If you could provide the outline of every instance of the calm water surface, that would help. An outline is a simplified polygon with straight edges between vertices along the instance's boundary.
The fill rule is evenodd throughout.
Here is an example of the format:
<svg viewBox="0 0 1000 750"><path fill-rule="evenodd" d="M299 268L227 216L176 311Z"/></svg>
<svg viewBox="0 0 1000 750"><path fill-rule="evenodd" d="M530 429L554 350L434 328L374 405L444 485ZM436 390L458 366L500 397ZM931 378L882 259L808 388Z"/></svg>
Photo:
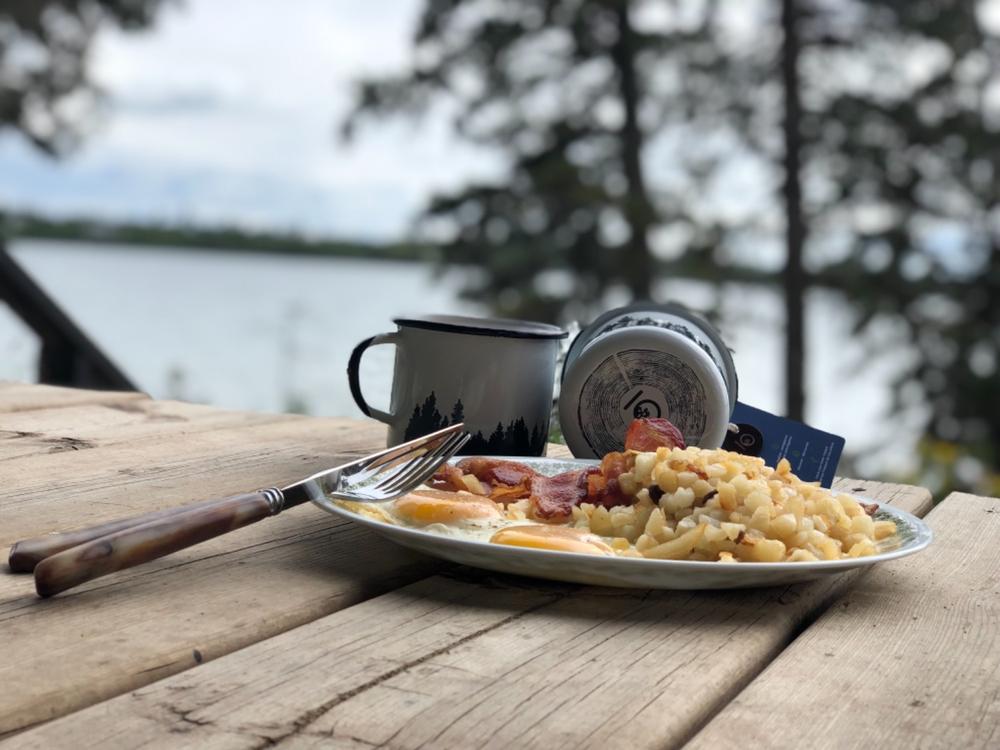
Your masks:
<svg viewBox="0 0 1000 750"><path fill-rule="evenodd" d="M456 299L457 280L414 264L148 248L101 247L85 243L22 241L12 244L12 253L139 386L155 397L177 397L235 408L278 412L300 405L317 415L359 415L346 386L346 363L353 345L366 336L393 328L390 319L395 314L425 310L445 310L476 315L483 309ZM0 321L0 352L6 352L0 377L31 379L37 345L5 321ZM387 392L392 362L391 347L379 347L366 356L363 380L374 401Z"/></svg>
<svg viewBox="0 0 1000 750"><path fill-rule="evenodd" d="M345 375L348 356L357 340L392 328L392 316L424 312L486 314L485 306L457 299L463 272L437 273L419 264L115 246L43 241L16 241L10 246L14 255L141 388L155 397L180 398L234 408L270 411L304 409L316 415L361 416L349 394ZM862 368L860 364L870 358L850 334L850 316L834 295L812 294L807 312L809 419L815 426L844 435L854 453L879 448L900 432L899 422L888 420L888 384L906 355L890 356ZM782 312L780 296L768 290L731 288L719 296L696 284L673 282L665 285L662 294L697 306L711 303L723 312L723 335L734 351L742 400L765 409L779 410L782 402ZM0 305L0 379L34 380L38 344L21 323ZM367 353L361 376L371 403L386 408L393 356L391 347L379 347ZM907 453L898 446L876 464L879 468L904 463Z"/></svg>

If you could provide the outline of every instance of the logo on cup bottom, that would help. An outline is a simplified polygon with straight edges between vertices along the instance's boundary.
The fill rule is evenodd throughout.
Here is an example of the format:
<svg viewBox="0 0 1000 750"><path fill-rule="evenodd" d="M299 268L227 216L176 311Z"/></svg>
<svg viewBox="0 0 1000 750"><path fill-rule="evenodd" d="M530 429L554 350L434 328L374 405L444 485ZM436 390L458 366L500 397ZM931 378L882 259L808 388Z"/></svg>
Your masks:
<svg viewBox="0 0 1000 750"><path fill-rule="evenodd" d="M621 399L620 410L626 424L630 423L632 419L656 417L669 418L666 398L662 392L655 388L648 385L643 385L630 388Z"/></svg>

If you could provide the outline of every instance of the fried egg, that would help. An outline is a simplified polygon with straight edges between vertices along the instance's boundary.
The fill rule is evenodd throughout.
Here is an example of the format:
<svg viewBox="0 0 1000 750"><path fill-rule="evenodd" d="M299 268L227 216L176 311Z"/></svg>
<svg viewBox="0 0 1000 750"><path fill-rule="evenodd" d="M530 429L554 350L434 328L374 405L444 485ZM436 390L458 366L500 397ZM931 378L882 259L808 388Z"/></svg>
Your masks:
<svg viewBox="0 0 1000 750"><path fill-rule="evenodd" d="M370 505L364 507L365 515L377 517L371 513L377 509L382 520L427 532L455 538L512 546L610 556L615 554L612 548L598 535L588 530L553 524L540 524L524 517L524 513L511 508L505 508L489 498L471 493L421 488L392 501L374 507Z"/></svg>
<svg viewBox="0 0 1000 750"><path fill-rule="evenodd" d="M496 521L503 518L503 512L499 505L488 498L468 493L425 489L412 492L399 498L393 502L392 512L402 523L419 526L427 526L433 524L441 524L447 526L481 525L485 522Z"/></svg>
<svg viewBox="0 0 1000 750"><path fill-rule="evenodd" d="M577 553L603 555L614 555L613 549L599 536L586 530L563 526L543 525L518 525L501 529L490 538L491 543Z"/></svg>

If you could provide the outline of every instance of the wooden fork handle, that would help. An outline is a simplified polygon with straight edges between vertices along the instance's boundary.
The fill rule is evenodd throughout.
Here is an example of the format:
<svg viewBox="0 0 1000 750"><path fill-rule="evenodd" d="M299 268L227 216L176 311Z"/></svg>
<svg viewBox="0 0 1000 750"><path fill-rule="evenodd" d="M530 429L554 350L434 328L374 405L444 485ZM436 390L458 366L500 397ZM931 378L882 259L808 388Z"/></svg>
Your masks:
<svg viewBox="0 0 1000 750"><path fill-rule="evenodd" d="M51 555L40 561L33 570L38 596L48 597L98 577L150 561L261 520L281 511L281 493L273 488L202 504L192 509L119 530Z"/></svg>
<svg viewBox="0 0 1000 750"><path fill-rule="evenodd" d="M199 503L185 505L137 515L80 529L49 534L16 542L10 549L8 562L11 573L30 573L41 560L62 551L111 534L120 530L144 524L152 521L177 515L218 503L218 499Z"/></svg>

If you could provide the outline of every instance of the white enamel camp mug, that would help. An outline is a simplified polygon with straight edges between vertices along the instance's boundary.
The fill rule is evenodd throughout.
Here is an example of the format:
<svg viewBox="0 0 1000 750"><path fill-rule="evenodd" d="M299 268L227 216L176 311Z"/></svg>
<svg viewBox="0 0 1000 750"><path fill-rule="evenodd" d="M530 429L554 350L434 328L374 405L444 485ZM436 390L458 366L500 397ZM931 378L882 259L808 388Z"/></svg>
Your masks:
<svg viewBox="0 0 1000 750"><path fill-rule="evenodd" d="M525 321L437 315L393 319L398 331L373 336L357 344L348 363L348 376L353 398L363 413L389 425L388 445L395 445L462 420L473 437L463 448L463 454L542 456L545 450L553 401L555 371L560 342L568 333L555 326ZM396 351L389 411L382 411L369 405L362 394L359 371L362 356L369 347L382 344L395 345Z"/></svg>

